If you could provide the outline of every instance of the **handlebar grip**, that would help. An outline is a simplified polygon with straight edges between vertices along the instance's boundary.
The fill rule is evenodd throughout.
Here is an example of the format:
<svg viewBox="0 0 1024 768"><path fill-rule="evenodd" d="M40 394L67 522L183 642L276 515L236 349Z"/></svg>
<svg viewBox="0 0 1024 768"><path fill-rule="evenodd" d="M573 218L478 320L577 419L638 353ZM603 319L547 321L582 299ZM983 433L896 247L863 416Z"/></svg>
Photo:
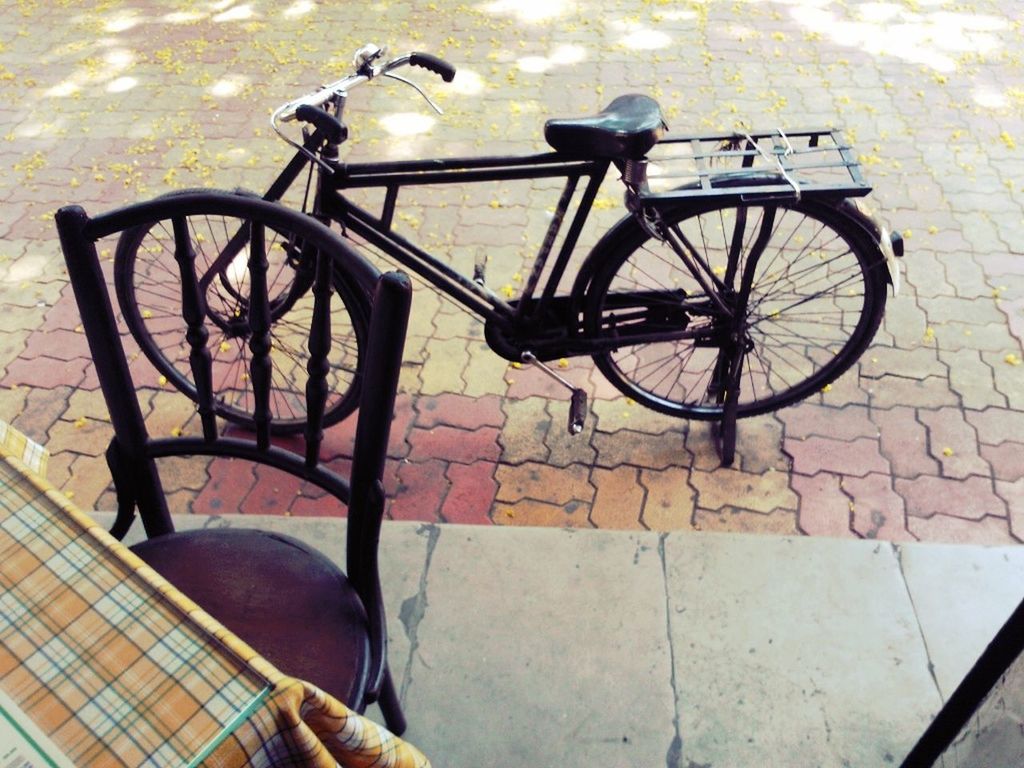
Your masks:
<svg viewBox="0 0 1024 768"><path fill-rule="evenodd" d="M339 144L347 138L347 130L345 126L323 109L307 104L298 107L295 114L298 119L311 124L322 132L330 143Z"/></svg>
<svg viewBox="0 0 1024 768"><path fill-rule="evenodd" d="M410 56L409 61L410 65L422 67L439 75L444 82L451 82L456 74L455 67L439 57L427 53L417 52L413 52Z"/></svg>

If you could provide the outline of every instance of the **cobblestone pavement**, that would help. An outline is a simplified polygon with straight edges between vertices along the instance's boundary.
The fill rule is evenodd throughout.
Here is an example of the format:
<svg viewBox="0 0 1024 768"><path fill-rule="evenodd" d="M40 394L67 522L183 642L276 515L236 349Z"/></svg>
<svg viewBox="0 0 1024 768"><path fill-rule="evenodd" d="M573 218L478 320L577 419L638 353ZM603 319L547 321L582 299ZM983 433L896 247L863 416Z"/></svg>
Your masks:
<svg viewBox="0 0 1024 768"><path fill-rule="evenodd" d="M51 448L50 478L84 507L113 506L102 454L110 435L65 276L51 216L59 204L78 202L95 212L177 188L207 185L264 189L289 153L266 125L271 108L344 71L353 49L368 40L445 55L460 71L448 88L411 69L447 113L434 117L414 93L396 83L364 87L350 98L351 159L541 151L546 117L590 114L624 91L658 97L675 131L836 124L847 129L875 186L872 202L906 238L905 283L867 355L828 391L781 412L741 422L737 464L720 469L709 427L651 413L617 395L585 358L572 360L564 374L588 389L594 406L583 435L565 433L567 394L537 371L511 368L486 348L480 323L423 286L417 289L388 477L393 518L526 525L721 530L993 543L1024 541L1024 222L1024 81L1021 7L1015 0L861 2L820 0L666 2L499 0L460 4L267 2L9 0L0 12L0 298L0 416ZM489 256L488 284L516 289L530 249L538 245L559 191L549 184L504 183L438 196L403 196L398 225L467 270L481 251ZM323 511L247 470L180 482L175 496L203 511L228 508L227 490L296 515ZM191 428L190 414L151 380L144 394L156 433ZM617 182L600 193L591 234L622 215ZM329 432L328 448L343 466L352 426L344 423Z"/></svg>

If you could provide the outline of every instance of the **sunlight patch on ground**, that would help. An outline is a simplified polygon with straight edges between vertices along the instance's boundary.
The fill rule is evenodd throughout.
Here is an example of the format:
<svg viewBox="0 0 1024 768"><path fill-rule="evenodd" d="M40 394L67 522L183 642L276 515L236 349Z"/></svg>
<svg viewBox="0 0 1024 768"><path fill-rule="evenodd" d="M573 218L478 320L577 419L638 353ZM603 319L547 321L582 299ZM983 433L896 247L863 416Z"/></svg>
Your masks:
<svg viewBox="0 0 1024 768"><path fill-rule="evenodd" d="M195 22L205 17L205 14L193 11L177 11L165 15L161 17L161 21L172 24L186 24Z"/></svg>
<svg viewBox="0 0 1024 768"><path fill-rule="evenodd" d="M998 49L1001 43L995 33L1005 31L1008 27L1006 20L986 15L963 12L910 10L907 6L893 3L868 3L855 7L855 19L843 18L837 10L844 7L832 2L805 2L797 0L773 0L790 8L790 16L807 31L816 33L840 45L863 50L873 55L889 55L946 73L956 71L958 59L965 54L988 54Z"/></svg>
<svg viewBox="0 0 1024 768"><path fill-rule="evenodd" d="M542 73L556 66L563 66L575 64L586 60L587 56L586 49L581 46L573 44L562 44L553 49L549 56L529 56L520 58L517 62L518 68L523 71L533 73Z"/></svg>
<svg viewBox="0 0 1024 768"><path fill-rule="evenodd" d="M136 15L134 11L129 10L114 17L107 21L104 25L105 31L114 33L126 31L143 22L143 20Z"/></svg>
<svg viewBox="0 0 1024 768"><path fill-rule="evenodd" d="M456 75L450 87L451 92L463 95L475 95L481 93L485 87L485 82L482 76L478 73L470 69L461 66L457 71Z"/></svg>
<svg viewBox="0 0 1024 768"><path fill-rule="evenodd" d="M406 112L394 113L381 117L379 121L381 127L390 135L396 137L408 137L429 132L437 121L431 116L418 113Z"/></svg>
<svg viewBox="0 0 1024 768"><path fill-rule="evenodd" d="M219 80L211 85L208 90L211 96L224 98L238 95L250 81L250 78L240 75L230 75Z"/></svg>
<svg viewBox="0 0 1024 768"><path fill-rule="evenodd" d="M625 35L619 42L624 46L632 50L654 50L668 47L672 41L670 36L660 31L648 29L639 29Z"/></svg>
<svg viewBox="0 0 1024 768"><path fill-rule="evenodd" d="M137 85L138 81L135 77L123 76L113 80L107 84L106 91L110 93L121 93L129 91Z"/></svg>
<svg viewBox="0 0 1024 768"><path fill-rule="evenodd" d="M315 10L315 4L309 0L298 0L283 11L282 15L287 18L295 18L309 13Z"/></svg>
<svg viewBox="0 0 1024 768"><path fill-rule="evenodd" d="M531 23L537 23L547 21L567 14L570 10L570 4L565 0L493 0L492 2L486 3L480 7L484 12L493 14L513 16L522 22Z"/></svg>
<svg viewBox="0 0 1024 768"><path fill-rule="evenodd" d="M1003 109L1009 106L1010 101L1005 93L999 92L988 86L981 86L974 91L973 96L974 101L980 106L991 109Z"/></svg>
<svg viewBox="0 0 1024 768"><path fill-rule="evenodd" d="M7 272L3 279L3 283L18 284L35 281L44 276L50 269L50 260L47 256L27 254L12 262L7 266Z"/></svg>
<svg viewBox="0 0 1024 768"><path fill-rule="evenodd" d="M213 21L219 23L248 20L255 17L255 13L250 5L246 4L229 9L214 16Z"/></svg>

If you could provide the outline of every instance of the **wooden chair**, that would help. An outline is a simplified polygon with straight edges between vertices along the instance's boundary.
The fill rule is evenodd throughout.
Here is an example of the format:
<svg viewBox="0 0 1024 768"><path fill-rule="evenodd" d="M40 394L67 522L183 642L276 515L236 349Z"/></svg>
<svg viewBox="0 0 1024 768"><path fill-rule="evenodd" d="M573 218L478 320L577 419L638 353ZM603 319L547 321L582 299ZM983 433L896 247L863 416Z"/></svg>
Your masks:
<svg viewBox="0 0 1024 768"><path fill-rule="evenodd" d="M56 222L74 293L115 434L107 453L119 508L112 534L122 537L139 511L148 539L132 548L138 555L286 674L310 681L357 711L378 700L390 730L400 734L406 727L386 660L386 627L377 565L378 541L384 505L382 475L408 317L411 287L404 274L380 274L336 235L310 217L258 199L226 193L201 192L172 195L90 218L80 206L68 206L57 212ZM195 405L202 428L201 436L152 437L147 429L96 248L98 239L160 221L175 239L173 252L181 300L180 332L188 339ZM242 459L283 470L348 504L346 570L342 572L324 555L293 538L275 533L230 527L175 533L158 472L159 458L201 455L219 460ZM236 427L226 436L215 413L204 322L205 304L188 235L189 221L214 216L237 222L249 253L250 287L248 319L252 333L252 377L256 417L254 433ZM265 269L265 233L293 236L316 251L313 321L309 333L305 411L308 415L303 455L272 443L268 388L272 384L267 283L256 274ZM330 340L330 305L334 275L339 269L364 291L373 308L360 371L361 395L351 473L348 482L320 462L320 451Z"/></svg>

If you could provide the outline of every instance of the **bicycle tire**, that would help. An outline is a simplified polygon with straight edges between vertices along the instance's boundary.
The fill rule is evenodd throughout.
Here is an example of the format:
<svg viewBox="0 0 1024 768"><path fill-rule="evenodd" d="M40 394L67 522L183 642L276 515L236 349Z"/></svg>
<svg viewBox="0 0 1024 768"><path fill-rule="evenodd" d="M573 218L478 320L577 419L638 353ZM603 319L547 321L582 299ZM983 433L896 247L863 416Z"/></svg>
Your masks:
<svg viewBox="0 0 1024 768"><path fill-rule="evenodd" d="M178 282L169 220L130 228L120 236L114 256L114 283L125 323L156 370L192 399L197 397L189 363L189 351L181 333L180 297L169 294L165 286ZM303 386L309 354L305 346L312 313L311 281L296 281L296 270L288 265L282 241L287 235L271 230L267 232L268 282L272 307L271 327L273 372L271 432L282 436L301 432L306 423ZM254 426L252 392L248 374L249 351L244 293L247 272L243 259L234 259L227 269L213 276L205 287L207 346L213 361L215 412L228 421L250 429ZM328 398L324 415L324 427L334 425L354 411L358 403L360 376L369 315L369 300L345 273L335 269L332 276L335 298L332 302L332 324ZM228 216L187 217L198 273L204 274L243 222ZM206 190L180 190L163 196L172 196ZM236 191L237 195L260 197L253 192Z"/></svg>
<svg viewBox="0 0 1024 768"><path fill-rule="evenodd" d="M742 342L733 337L733 353L743 351L736 417L754 416L782 408L823 389L853 365L873 338L883 316L888 278L883 254L862 226L831 204L806 201L722 205L708 201L662 211L663 220L686 236L717 277L727 277L730 246L740 255L733 286L740 282L759 223L770 222L770 234L760 257L752 266L750 297L742 325ZM651 237L633 218L624 219L600 241L580 271L584 285L584 327L591 338L621 337L622 293L641 289L677 308L673 320L696 334L694 339L628 344L592 356L604 376L623 394L656 411L697 421L722 419L726 394L714 379L722 369L725 348L713 309L702 313L701 306L713 306L706 293L668 244ZM774 219L764 219L768 207L775 210ZM739 241L733 238L741 221Z"/></svg>

